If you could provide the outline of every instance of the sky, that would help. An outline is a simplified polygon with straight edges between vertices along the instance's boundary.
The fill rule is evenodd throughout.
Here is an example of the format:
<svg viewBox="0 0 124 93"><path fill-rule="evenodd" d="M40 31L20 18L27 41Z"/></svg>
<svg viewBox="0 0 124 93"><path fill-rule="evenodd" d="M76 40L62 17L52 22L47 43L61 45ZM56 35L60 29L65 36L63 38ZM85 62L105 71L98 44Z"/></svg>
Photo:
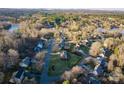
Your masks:
<svg viewBox="0 0 124 93"><path fill-rule="evenodd" d="M57 8L64 9L62 8L66 9L75 8L73 9L86 8L124 8L124 0L0 0L0 8Z"/></svg>

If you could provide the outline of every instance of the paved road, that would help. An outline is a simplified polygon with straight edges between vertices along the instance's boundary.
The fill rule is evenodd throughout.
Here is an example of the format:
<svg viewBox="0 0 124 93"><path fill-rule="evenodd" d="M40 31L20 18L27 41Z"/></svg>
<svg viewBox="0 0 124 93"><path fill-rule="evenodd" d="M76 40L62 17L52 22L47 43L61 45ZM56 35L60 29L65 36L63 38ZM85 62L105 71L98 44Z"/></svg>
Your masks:
<svg viewBox="0 0 124 93"><path fill-rule="evenodd" d="M52 77L48 76L48 72L50 59L51 55L50 55L52 51L52 48L54 44L55 40L54 39L50 39L48 44L48 48L47 51L48 51L46 55L45 56L44 60L45 64L43 68L43 73L42 71L40 83L43 84L49 84L57 80L59 80L59 77L56 76Z"/></svg>

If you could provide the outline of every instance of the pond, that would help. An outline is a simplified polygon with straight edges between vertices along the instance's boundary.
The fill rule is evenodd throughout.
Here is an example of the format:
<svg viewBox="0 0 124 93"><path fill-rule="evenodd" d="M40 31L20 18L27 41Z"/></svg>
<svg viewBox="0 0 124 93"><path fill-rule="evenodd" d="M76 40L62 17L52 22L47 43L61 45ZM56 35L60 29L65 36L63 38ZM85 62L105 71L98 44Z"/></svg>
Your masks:
<svg viewBox="0 0 124 93"><path fill-rule="evenodd" d="M15 31L19 29L19 24L12 24L10 28L9 27L8 31L11 32Z"/></svg>

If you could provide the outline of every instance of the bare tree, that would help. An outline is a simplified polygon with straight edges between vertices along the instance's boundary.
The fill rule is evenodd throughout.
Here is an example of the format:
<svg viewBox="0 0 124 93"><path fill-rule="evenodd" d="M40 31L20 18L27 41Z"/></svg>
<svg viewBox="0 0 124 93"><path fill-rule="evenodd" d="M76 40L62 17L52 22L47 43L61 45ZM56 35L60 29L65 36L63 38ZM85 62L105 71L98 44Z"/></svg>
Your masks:
<svg viewBox="0 0 124 93"><path fill-rule="evenodd" d="M80 74L84 72L84 69L82 67L78 66L74 66L71 70L72 73L75 74Z"/></svg>
<svg viewBox="0 0 124 93"><path fill-rule="evenodd" d="M108 71L113 71L116 66L118 65L117 60L117 56L114 54L112 54L109 58L108 67Z"/></svg>
<svg viewBox="0 0 124 93"><path fill-rule="evenodd" d="M13 49L9 49L8 52L8 62L9 64L7 65L17 65L17 64L19 61L19 55L18 51L17 51Z"/></svg>
<svg viewBox="0 0 124 93"><path fill-rule="evenodd" d="M0 83L3 83L4 79L4 75L5 76L3 72L0 72Z"/></svg>
<svg viewBox="0 0 124 93"><path fill-rule="evenodd" d="M0 52L0 66L2 69L5 63L6 55L6 54L2 52Z"/></svg>
<svg viewBox="0 0 124 93"><path fill-rule="evenodd" d="M43 51L38 53L37 53L35 57L38 61L44 60L42 59L44 58L47 51Z"/></svg>
<svg viewBox="0 0 124 93"><path fill-rule="evenodd" d="M65 71L62 76L62 79L67 80L71 80L74 76L74 74L70 71Z"/></svg>

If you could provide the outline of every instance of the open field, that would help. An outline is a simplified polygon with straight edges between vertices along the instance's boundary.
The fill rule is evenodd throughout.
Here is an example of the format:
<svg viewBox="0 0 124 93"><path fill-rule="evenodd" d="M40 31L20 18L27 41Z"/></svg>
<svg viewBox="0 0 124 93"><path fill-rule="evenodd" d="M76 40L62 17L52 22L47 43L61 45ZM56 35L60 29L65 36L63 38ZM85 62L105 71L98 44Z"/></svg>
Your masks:
<svg viewBox="0 0 124 93"><path fill-rule="evenodd" d="M77 64L79 63L82 58L74 54L70 54L71 58L70 59L66 61L67 60L61 60L59 57L59 55L55 55L51 57L51 61L49 65L49 75L60 75L66 70L71 68ZM53 72L52 67L54 65L55 69Z"/></svg>

